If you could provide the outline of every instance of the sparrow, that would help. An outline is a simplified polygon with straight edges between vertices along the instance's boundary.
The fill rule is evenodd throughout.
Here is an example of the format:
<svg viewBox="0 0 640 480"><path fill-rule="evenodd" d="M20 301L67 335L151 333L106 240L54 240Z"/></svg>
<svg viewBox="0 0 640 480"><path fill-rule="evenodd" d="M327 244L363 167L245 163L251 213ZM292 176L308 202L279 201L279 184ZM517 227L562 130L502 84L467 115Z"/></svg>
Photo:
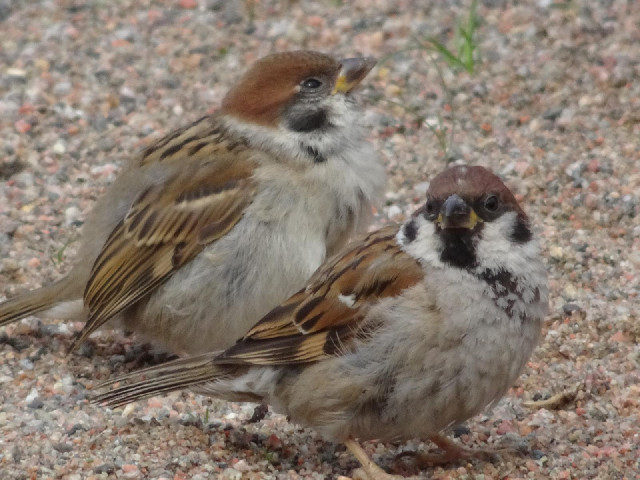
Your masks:
<svg viewBox="0 0 640 480"><path fill-rule="evenodd" d="M350 237L370 224L373 206L382 193L385 182L384 165L366 138L367 132L361 122L362 114L351 93L377 62L370 57L339 60L315 51L293 51L269 55L255 62L226 95L219 110L160 139L131 159L93 210L84 227L82 243L70 274L57 282L0 304L0 326L31 315L87 321L72 345L71 351L105 322L118 319L127 330L137 332L177 354L198 354L228 347L266 313L301 287L328 256L336 253Z"/></svg>
<svg viewBox="0 0 640 480"><path fill-rule="evenodd" d="M343 442L361 463L366 474L373 479L392 478L369 458L357 441L370 440L393 441L417 438L434 440L449 459L467 452L440 433L496 403L516 379L540 338L542 321L548 310L548 280L538 241L527 216L501 179L482 166L455 166L435 176L428 187L426 203L403 225L385 227L349 244L341 253L324 263L310 279L307 286L265 315L239 341L226 350L188 358L125 375L99 387L123 381L118 387L95 396L94 403L115 407L161 393L187 388L196 392L231 401L265 402L297 423L313 428L329 441Z"/></svg>

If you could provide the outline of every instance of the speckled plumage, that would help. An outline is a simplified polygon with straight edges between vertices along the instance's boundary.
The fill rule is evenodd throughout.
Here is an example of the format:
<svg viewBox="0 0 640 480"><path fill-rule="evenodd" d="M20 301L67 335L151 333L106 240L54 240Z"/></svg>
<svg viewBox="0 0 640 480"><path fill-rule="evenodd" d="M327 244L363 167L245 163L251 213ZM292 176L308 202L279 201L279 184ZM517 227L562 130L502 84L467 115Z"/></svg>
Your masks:
<svg viewBox="0 0 640 480"><path fill-rule="evenodd" d="M72 272L59 282L0 304L0 326L31 314L88 320L74 347L107 321L118 318L129 328L177 353L195 354L229 346L265 313L300 288L327 256L339 249L354 232L365 229L370 220L371 208L381 195L386 174L379 158L367 141L357 106L348 93L376 63L370 59L348 59L343 63L319 52L299 51L271 55L258 61L229 92L220 110L164 137L130 160L85 222L83 241ZM328 123L316 129L291 129L292 114L299 121L322 110ZM354 81L345 88L337 88L336 83L346 75ZM300 84L310 78L319 80L319 88L308 88Z"/></svg>
<svg viewBox="0 0 640 480"><path fill-rule="evenodd" d="M534 233L525 241L513 239L513 231L523 225L530 230L528 218L502 181L482 167L455 167L434 178L427 193L427 202L404 226L386 227L355 242L316 272L307 287L270 312L232 347L223 352L182 360L143 372L150 378L103 394L95 400L116 406L161 392L190 387L196 391L234 401L266 401L298 423L313 427L328 439L344 442L362 459L353 438L392 440L431 437L449 426L464 421L499 399L519 374L540 338L541 325L548 308L547 276ZM451 241L457 248L470 250L453 261L447 253ZM468 242L453 241L453 237L469 236ZM135 373L115 381L139 379Z"/></svg>

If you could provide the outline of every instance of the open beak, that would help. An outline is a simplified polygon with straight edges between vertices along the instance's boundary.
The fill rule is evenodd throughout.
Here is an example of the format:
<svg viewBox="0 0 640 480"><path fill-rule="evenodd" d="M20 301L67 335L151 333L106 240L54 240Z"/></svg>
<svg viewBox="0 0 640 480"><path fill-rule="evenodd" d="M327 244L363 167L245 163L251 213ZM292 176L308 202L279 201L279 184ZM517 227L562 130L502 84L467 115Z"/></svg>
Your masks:
<svg viewBox="0 0 640 480"><path fill-rule="evenodd" d="M345 94L349 92L359 84L367 75L370 72L377 62L376 58L368 57L362 58L350 58L341 60L341 64L342 66L336 81L332 94L341 93Z"/></svg>
<svg viewBox="0 0 640 480"><path fill-rule="evenodd" d="M446 199L442 206L437 222L442 229L474 229L477 224L482 221L471 207L457 194L453 194Z"/></svg>

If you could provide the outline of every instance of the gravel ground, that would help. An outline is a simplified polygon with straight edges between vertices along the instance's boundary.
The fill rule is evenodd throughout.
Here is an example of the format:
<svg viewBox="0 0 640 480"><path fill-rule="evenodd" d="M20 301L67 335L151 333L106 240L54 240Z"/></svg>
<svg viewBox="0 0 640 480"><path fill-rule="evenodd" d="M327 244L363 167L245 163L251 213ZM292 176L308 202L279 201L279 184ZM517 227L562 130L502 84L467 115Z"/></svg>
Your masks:
<svg viewBox="0 0 640 480"><path fill-rule="evenodd" d="M249 62L272 51L306 47L343 55L365 54L385 58L361 91L373 142L385 158L390 176L385 206L378 211L377 224L401 220L421 202L430 177L453 161L485 164L505 177L541 230L551 278L551 313L545 325L546 338L509 394L495 409L455 430L459 442L471 446L522 446L524 455L506 454L497 463L463 463L419 472L424 478L477 479L495 478L640 479L640 323L637 318L640 274L640 3L634 0L570 1L479 1L478 63L474 74L454 73L441 62L447 93L426 50L407 50L419 38L434 36L450 43L456 23L469 9L469 1L423 2L418 0L296 1L149 0L39 1L0 0L0 297L59 278L69 268L84 219L96 199L116 175L122 160L160 135L214 109L228 87ZM64 356L72 335L80 325L31 318L0 330L0 479L84 479L329 478L349 474L357 464L344 447L323 442L313 431L289 424L283 417L270 414L262 422L249 423L253 405L229 404L189 394L176 394L112 411L87 404L96 382L154 359L154 352L119 332L98 333L78 354ZM417 444L382 445L372 441L365 446L384 467L391 468L394 453L422 446ZM446 153L429 127L439 118L456 133Z"/></svg>

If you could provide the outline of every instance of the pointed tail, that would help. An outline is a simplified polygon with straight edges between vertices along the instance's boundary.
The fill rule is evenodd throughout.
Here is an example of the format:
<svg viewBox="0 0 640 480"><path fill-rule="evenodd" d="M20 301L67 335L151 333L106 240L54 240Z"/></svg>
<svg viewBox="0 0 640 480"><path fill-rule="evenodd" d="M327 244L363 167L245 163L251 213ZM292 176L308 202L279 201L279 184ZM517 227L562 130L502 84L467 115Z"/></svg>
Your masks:
<svg viewBox="0 0 640 480"><path fill-rule="evenodd" d="M98 385L97 389L102 389L116 383L126 382L127 384L96 396L91 399L92 403L115 408L142 399L154 396L161 393L166 393L183 389L207 382L214 381L230 373L233 368L214 364L214 358L221 352L215 352L188 358L180 359L161 365L152 367L121 376Z"/></svg>
<svg viewBox="0 0 640 480"><path fill-rule="evenodd" d="M8 300L0 304L0 327L17 321L27 316L35 314L52 308L55 304L69 299L67 293L69 281L65 278L55 283L23 294Z"/></svg>

